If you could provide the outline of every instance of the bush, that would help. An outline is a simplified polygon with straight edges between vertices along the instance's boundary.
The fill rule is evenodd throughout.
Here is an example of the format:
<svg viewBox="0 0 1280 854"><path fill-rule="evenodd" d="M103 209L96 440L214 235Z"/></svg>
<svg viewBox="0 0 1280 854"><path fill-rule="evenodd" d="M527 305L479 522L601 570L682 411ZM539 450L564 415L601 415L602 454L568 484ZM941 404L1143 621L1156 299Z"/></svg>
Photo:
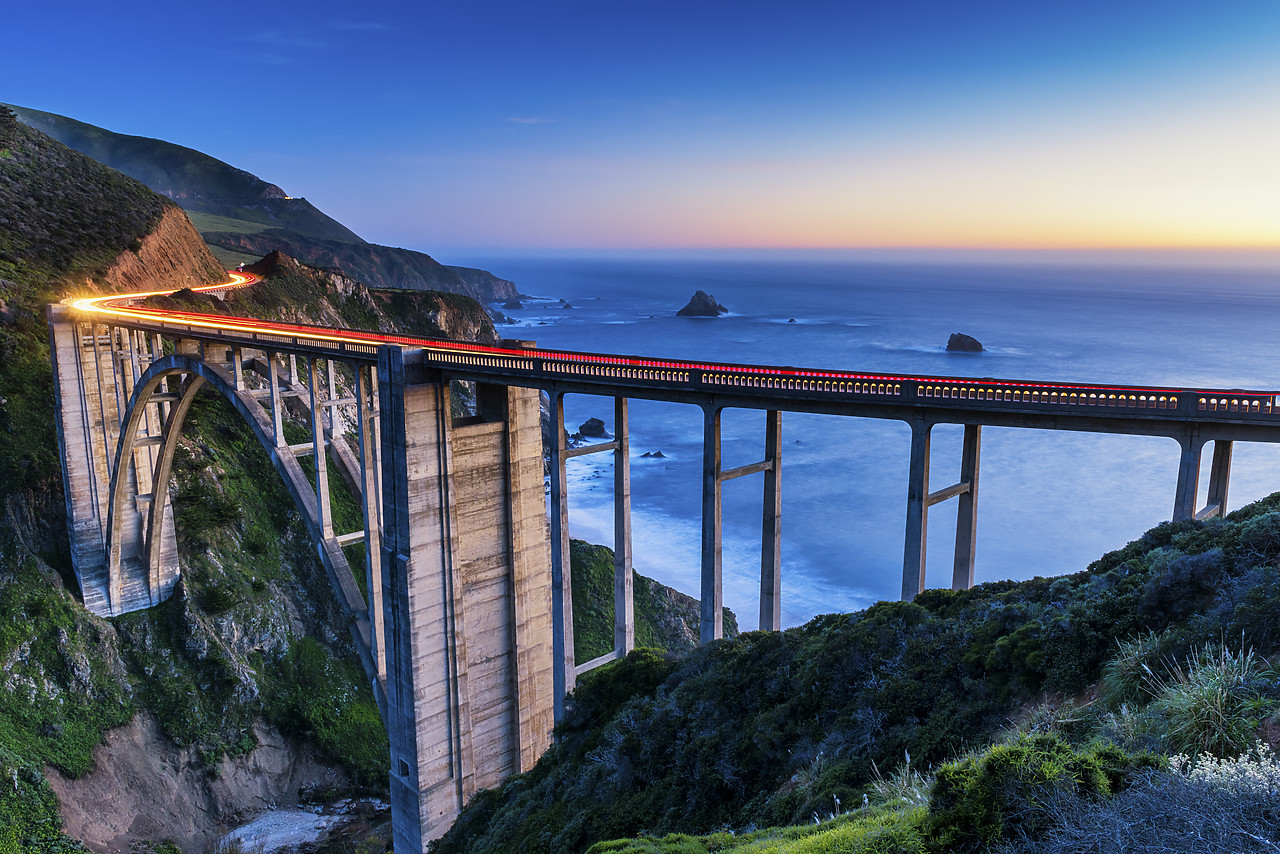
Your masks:
<svg viewBox="0 0 1280 854"><path fill-rule="evenodd" d="M360 784L385 785L389 763L389 747L387 735L372 697L355 665L335 658L314 639L303 637L293 642L288 653L273 665L270 692L265 704L268 716L283 730L301 734L310 732L324 750L347 767Z"/></svg>
<svg viewBox="0 0 1280 854"><path fill-rule="evenodd" d="M1042 835L1052 828L1055 818L1045 805L1062 794L1087 799L1108 796L1122 788L1129 772L1139 767L1157 767L1161 762L1150 756L1130 754L1114 746L1097 746L1078 751L1050 735L1023 736L1014 742L990 748L986 752L939 768L924 831L933 852L972 852L992 843Z"/></svg>
<svg viewBox="0 0 1280 854"><path fill-rule="evenodd" d="M1280 849L1280 764L1267 747L1260 745L1236 760L1218 760L1211 756L1175 757L1168 772L1150 771L1141 773L1125 791L1110 799L1087 800L1076 797L1057 798L1045 805L1055 820L1055 827L1041 838L1022 840L1001 850L1001 854L1073 854L1096 851L1154 854L1175 851L1181 854L1249 854Z"/></svg>

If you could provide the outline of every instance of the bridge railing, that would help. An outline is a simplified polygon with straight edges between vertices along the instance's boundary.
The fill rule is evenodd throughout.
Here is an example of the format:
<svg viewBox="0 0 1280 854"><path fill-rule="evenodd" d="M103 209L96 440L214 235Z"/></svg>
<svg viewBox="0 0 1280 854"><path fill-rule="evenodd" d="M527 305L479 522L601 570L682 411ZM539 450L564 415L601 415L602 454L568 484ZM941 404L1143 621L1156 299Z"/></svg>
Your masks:
<svg viewBox="0 0 1280 854"><path fill-rule="evenodd" d="M1079 412L1088 410L1089 414L1178 419L1280 420L1276 393L1235 389L1192 389L1040 383L986 378L942 377L928 378L740 364L688 362L643 357L550 350L513 350L500 347L315 327L317 335L266 332L134 317L112 317L110 324L266 349L285 348L366 361L375 361L378 346L387 343L421 348L427 365L508 380L526 379L531 386L564 380L611 386L720 391L759 397L831 400L855 400L947 408ZM369 336L370 340L350 340L344 336ZM289 324L285 330L308 328Z"/></svg>

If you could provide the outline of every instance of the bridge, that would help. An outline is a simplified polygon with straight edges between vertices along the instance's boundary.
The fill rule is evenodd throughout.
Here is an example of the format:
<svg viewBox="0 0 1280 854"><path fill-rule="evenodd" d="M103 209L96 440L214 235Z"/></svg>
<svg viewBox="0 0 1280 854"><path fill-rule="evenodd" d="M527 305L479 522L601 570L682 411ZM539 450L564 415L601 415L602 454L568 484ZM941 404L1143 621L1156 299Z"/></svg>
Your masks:
<svg viewBox="0 0 1280 854"><path fill-rule="evenodd" d="M901 596L909 600L923 588L929 508L955 497L958 504L952 587L973 585L982 427L995 426L1168 437L1182 446L1172 519L1207 518L1225 513L1234 441L1280 442L1280 411L1275 392L1098 385L937 376L909 376L548 350L514 339L492 346L141 307L139 301L156 293L65 300L48 311L72 560L86 608L104 617L153 606L171 595L180 573L169 487L175 450L194 394L207 386L228 398L263 445L297 505L350 627L390 737L392 813L396 851L415 852L447 829L471 795L535 764L578 676L633 649L628 400L649 399L699 406L703 413L701 641L722 637L721 488L727 480L761 473L763 490L759 625L764 631L781 629L781 530L782 412L903 420L911 429ZM582 664L574 658L566 462L589 453L612 453L614 468L615 558L614 650ZM563 402L570 393L613 397L615 439L582 447L568 446ZM756 463L725 469L721 457L721 413L734 408L766 411L763 457ZM930 436L936 424L965 425L959 479L943 488L930 489ZM330 500L329 460L362 506L361 529L337 531ZM540 399L546 393L553 413L549 498L544 485ZM450 382L474 383L476 413L452 413ZM1206 507L1196 507L1204 445L1214 445ZM309 440L290 444L283 429L290 414L309 425ZM234 273L230 281L202 289L217 293L253 284L253 277ZM351 567L347 547L362 544L363 566Z"/></svg>

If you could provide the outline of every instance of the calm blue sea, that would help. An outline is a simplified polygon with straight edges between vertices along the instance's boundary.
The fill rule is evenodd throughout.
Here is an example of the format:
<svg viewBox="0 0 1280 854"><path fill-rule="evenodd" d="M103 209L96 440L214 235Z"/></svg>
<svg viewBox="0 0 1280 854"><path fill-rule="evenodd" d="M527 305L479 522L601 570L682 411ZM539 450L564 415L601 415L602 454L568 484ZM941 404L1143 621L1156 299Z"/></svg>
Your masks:
<svg viewBox="0 0 1280 854"><path fill-rule="evenodd" d="M705 259L687 256L639 259L473 259L536 297L501 334L536 340L540 345L595 351L887 372L911 372L1051 380L1280 389L1280 268L1262 269L1030 263L827 260L800 257ZM989 427L983 433L976 574L979 581L1072 573L1171 516L1179 449L1173 440ZM783 612L789 626L821 613L852 610L899 595L910 430L902 423L784 413L783 520ZM696 407L632 401L634 562L638 571L696 596L699 587L701 415ZM758 605L760 477L725 484L725 599L746 628L755 626ZM611 545L610 462L604 454L570 460L570 521L573 537ZM1236 444L1229 503L1234 508L1280 489L1280 446ZM725 467L753 462L762 456L763 414L730 410L724 420ZM952 502L933 507L929 520L929 586L949 586L955 518ZM934 430L931 487L951 484L959 467L961 427L940 426ZM569 429L593 416L613 422L610 399L574 395L566 401ZM673 316L698 288L712 293L731 313L716 320ZM947 354L944 342L956 330L975 336L988 347L982 355ZM663 452L665 459L639 459L644 452ZM1201 488L1203 502L1209 455L1206 451Z"/></svg>

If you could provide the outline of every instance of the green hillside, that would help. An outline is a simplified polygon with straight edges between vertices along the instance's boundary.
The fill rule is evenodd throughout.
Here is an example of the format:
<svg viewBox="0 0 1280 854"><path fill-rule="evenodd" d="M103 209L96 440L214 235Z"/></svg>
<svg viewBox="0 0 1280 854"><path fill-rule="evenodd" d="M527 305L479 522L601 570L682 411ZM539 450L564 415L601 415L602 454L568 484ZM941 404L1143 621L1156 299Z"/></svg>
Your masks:
<svg viewBox="0 0 1280 854"><path fill-rule="evenodd" d="M640 653L582 679L555 742L533 771L477 798L432 852L624 852L898 852L1273 851L1280 840L1280 767L1269 752L1280 732L1280 628L1280 497L1279 493L1217 521L1166 523L1072 577L983 584L967 591L929 590L910 602L885 602L854 614L827 615L781 633L756 632L708 645L675 664ZM1150 827L1132 819L1143 809L1160 818ZM1205 832L1220 842L1194 846L1190 840ZM1125 848L1108 843L1114 838L1148 840Z"/></svg>
<svg viewBox="0 0 1280 854"><path fill-rule="evenodd" d="M59 115L23 107L11 107L21 120L64 144L138 180L184 208L220 261L228 266L249 262L277 250L314 266L337 268L370 287L444 291L466 295L483 302L504 301L518 295L514 284L483 270L443 265L423 252L370 244L302 198L290 198L281 188L199 151L160 140L121 134Z"/></svg>
<svg viewBox="0 0 1280 854"><path fill-rule="evenodd" d="M141 182L157 192L179 203L184 209L271 228L276 228L315 238L363 243L362 239L338 222L325 215L304 199L288 197L284 191L248 172L238 169L199 151L157 139L121 134L58 115L23 107L12 106L20 119L64 144Z"/></svg>

